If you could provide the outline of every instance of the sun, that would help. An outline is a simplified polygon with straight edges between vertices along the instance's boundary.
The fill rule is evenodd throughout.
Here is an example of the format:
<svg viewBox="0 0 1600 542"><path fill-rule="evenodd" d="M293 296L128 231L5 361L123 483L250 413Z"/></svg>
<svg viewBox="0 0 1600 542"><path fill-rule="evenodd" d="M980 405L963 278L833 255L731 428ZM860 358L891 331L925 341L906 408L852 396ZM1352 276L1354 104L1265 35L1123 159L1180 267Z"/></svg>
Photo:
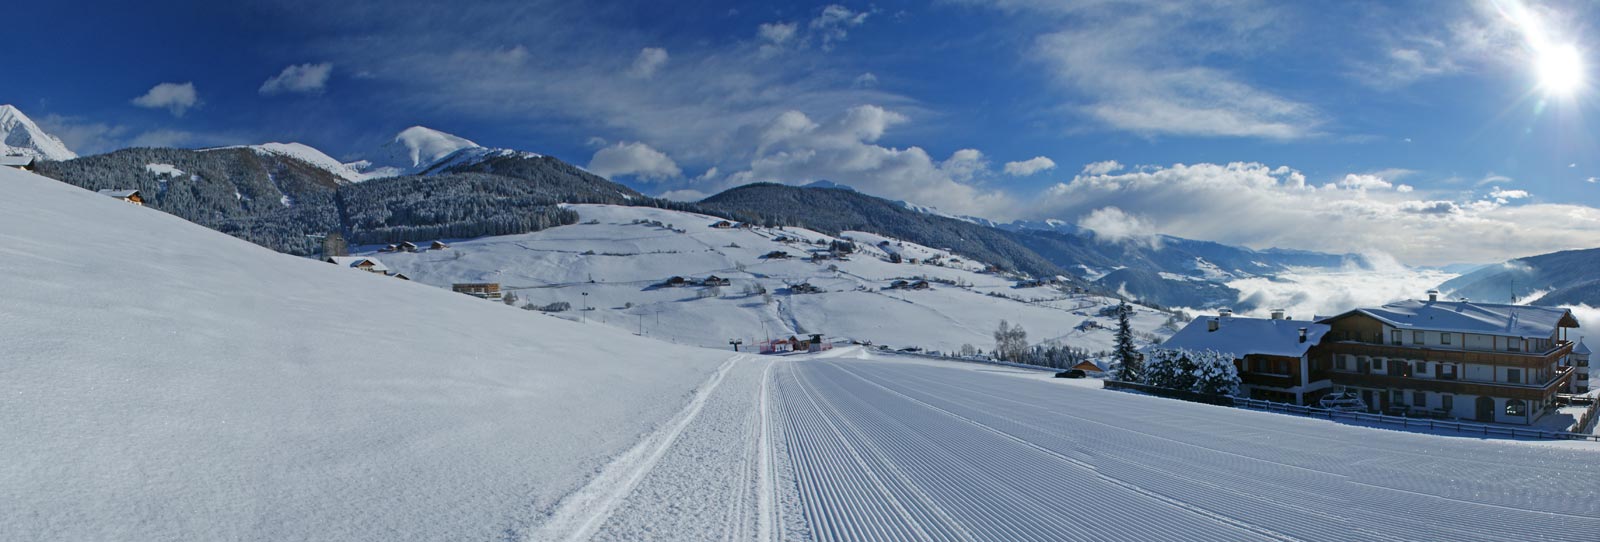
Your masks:
<svg viewBox="0 0 1600 542"><path fill-rule="evenodd" d="M1558 96L1570 96L1584 85L1584 65L1581 55L1576 47L1570 44L1547 47L1538 52L1535 67L1540 87L1548 94Z"/></svg>

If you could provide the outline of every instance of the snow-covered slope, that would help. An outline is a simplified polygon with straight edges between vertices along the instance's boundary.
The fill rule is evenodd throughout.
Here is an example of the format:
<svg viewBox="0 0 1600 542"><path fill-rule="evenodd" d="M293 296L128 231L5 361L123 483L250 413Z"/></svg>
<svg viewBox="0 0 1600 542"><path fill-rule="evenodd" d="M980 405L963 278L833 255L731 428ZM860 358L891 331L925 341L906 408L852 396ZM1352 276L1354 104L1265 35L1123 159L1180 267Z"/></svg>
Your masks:
<svg viewBox="0 0 1600 542"><path fill-rule="evenodd" d="M663 340L726 348L729 339L743 339L747 343L808 332L891 345L953 351L968 343L987 351L993 347L992 333L1002 319L1023 325L1033 343L1050 341L1095 351L1111 348L1113 320L1097 313L1115 300L1043 287L1017 289L1011 277L983 273L984 265L944 251L861 232L843 232L840 237L853 239L861 250L846 260L807 261L811 252L838 238L802 229L722 229L710 227L721 219L702 215L642 207L575 205L581 223L528 234L449 241L450 249L382 254L367 246L365 252L415 280L445 288L456 282L498 282L535 306L567 301L576 310L561 315L601 322ZM1140 306L1134 322L1138 330L1162 334L1169 315ZM700 286L664 287L659 284L674 276L698 280L711 275L729 279L732 284L714 289ZM926 290L887 289L894 280L930 279L932 287ZM801 294L795 287L805 282L822 292ZM763 258L776 250L793 255L790 259ZM889 252L901 253L904 264L887 262ZM430 239L414 239L424 247Z"/></svg>
<svg viewBox="0 0 1600 542"><path fill-rule="evenodd" d="M557 499L584 484L588 475L690 401L691 391L709 380L729 353L663 344L608 327L568 322L419 284L272 252L152 209L137 207L29 173L0 168L7 195L0 202L0 343L0 538L11 540L479 540L506 538L541 520Z"/></svg>
<svg viewBox="0 0 1600 542"><path fill-rule="evenodd" d="M344 164L313 147L299 143L283 143L273 142L264 144L243 146L261 154L283 156L293 158L329 172L348 182L359 182L375 177L358 171L349 165ZM219 147L219 149L236 148L241 147Z"/></svg>
<svg viewBox="0 0 1600 542"><path fill-rule="evenodd" d="M67 160L78 157L61 140L47 133L17 108L8 104L2 104L0 108L0 156L9 155L22 155L51 160Z"/></svg>

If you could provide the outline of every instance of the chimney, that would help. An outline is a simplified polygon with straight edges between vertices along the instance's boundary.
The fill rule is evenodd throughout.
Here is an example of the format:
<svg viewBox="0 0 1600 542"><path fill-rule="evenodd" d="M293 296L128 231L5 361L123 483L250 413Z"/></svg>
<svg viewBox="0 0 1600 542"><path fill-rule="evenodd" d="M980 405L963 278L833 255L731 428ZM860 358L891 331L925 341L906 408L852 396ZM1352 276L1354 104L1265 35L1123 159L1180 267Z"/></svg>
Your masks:
<svg viewBox="0 0 1600 542"><path fill-rule="evenodd" d="M1437 302L1440 291L1436 289L1427 290L1428 302Z"/></svg>
<svg viewBox="0 0 1600 542"><path fill-rule="evenodd" d="M1218 311L1219 317L1230 317L1233 315L1233 311L1229 308L1223 308Z"/></svg>
<svg viewBox="0 0 1600 542"><path fill-rule="evenodd" d="M1279 308L1271 310L1271 320L1281 320L1285 319L1285 309Z"/></svg>
<svg viewBox="0 0 1600 542"><path fill-rule="evenodd" d="M1308 328L1304 327L1300 327L1298 330L1298 339L1300 343L1306 343L1307 339Z"/></svg>
<svg viewBox="0 0 1600 542"><path fill-rule="evenodd" d="M1220 318L1213 318L1208 320L1208 332L1214 332L1218 330L1220 326Z"/></svg>

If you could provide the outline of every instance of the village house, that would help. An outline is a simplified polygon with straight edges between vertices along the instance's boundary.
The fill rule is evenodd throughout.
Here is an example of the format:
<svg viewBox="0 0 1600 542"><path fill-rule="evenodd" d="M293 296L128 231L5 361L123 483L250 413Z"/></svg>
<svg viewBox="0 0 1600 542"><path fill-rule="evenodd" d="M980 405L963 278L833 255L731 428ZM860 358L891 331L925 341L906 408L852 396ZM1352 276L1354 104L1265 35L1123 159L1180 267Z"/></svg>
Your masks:
<svg viewBox="0 0 1600 542"><path fill-rule="evenodd" d="M711 225L710 227L720 229L730 229L736 227L732 222L725 220L721 220Z"/></svg>
<svg viewBox="0 0 1600 542"><path fill-rule="evenodd" d="M452 291L469 295L485 299L496 300L502 299L501 287L499 283L456 283L452 285Z"/></svg>
<svg viewBox="0 0 1600 542"><path fill-rule="evenodd" d="M762 258L767 259L788 259L792 257L789 253L782 251L772 251L762 256Z"/></svg>
<svg viewBox="0 0 1600 542"><path fill-rule="evenodd" d="M36 158L28 156L0 156L0 167L8 167L25 171L31 171Z"/></svg>
<svg viewBox="0 0 1600 542"><path fill-rule="evenodd" d="M791 294L809 294L822 293L821 289L808 283L802 283L791 285L789 288Z"/></svg>
<svg viewBox="0 0 1600 542"><path fill-rule="evenodd" d="M395 245L397 249L401 251L414 253L418 251L418 245L408 241L404 241Z"/></svg>
<svg viewBox="0 0 1600 542"><path fill-rule="evenodd" d="M1197 318L1163 344L1161 348L1194 351L1210 350L1234 356L1241 382L1240 396L1283 403L1306 404L1320 398L1332 385L1325 370L1315 370L1314 350L1331 330L1330 326L1309 321L1286 319L1281 310L1275 310L1269 319L1232 316L1231 311L1224 309L1219 315Z"/></svg>
<svg viewBox="0 0 1600 542"><path fill-rule="evenodd" d="M98 191L99 194L121 200L133 204L143 206L143 201L142 196L138 190L126 189L104 189Z"/></svg>
<svg viewBox="0 0 1600 542"><path fill-rule="evenodd" d="M388 274L390 270L382 263L378 260L373 258L345 256L335 256L324 259L326 262L345 267L381 274Z"/></svg>
<svg viewBox="0 0 1600 542"><path fill-rule="evenodd" d="M439 240L431 241L430 250L439 250L448 249L449 245Z"/></svg>
<svg viewBox="0 0 1600 542"><path fill-rule="evenodd" d="M715 276L716 275L711 275L700 281L701 286L714 287L728 286L732 283L729 279Z"/></svg>
<svg viewBox="0 0 1600 542"><path fill-rule="evenodd" d="M680 287L687 286L690 282L682 276L672 276L664 281L660 286L669 287Z"/></svg>
<svg viewBox="0 0 1600 542"><path fill-rule="evenodd" d="M1227 314L1197 319L1164 344L1165 348L1210 349L1235 355L1245 393L1255 398L1310 404L1335 387L1356 394L1371 412L1529 425L1554 409L1555 396L1573 381L1577 360L1586 358L1566 336L1579 323L1568 309L1441 300L1437 291L1430 291L1427 300L1408 300L1373 308L1360 308L1311 322L1238 318Z"/></svg>

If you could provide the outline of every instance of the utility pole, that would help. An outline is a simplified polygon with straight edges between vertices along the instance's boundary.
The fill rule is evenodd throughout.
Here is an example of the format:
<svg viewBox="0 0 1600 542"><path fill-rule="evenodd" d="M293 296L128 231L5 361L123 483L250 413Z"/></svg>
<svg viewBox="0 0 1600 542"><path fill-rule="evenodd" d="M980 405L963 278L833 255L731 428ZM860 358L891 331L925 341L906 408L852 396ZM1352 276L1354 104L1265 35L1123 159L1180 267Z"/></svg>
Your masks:
<svg viewBox="0 0 1600 542"><path fill-rule="evenodd" d="M583 307L581 312L582 320L585 324L587 320L588 305L587 302L588 292L583 292L582 295L583 303Z"/></svg>
<svg viewBox="0 0 1600 542"><path fill-rule="evenodd" d="M739 351L739 346L743 343L742 339L733 339L728 342L732 346L734 351L737 352Z"/></svg>

